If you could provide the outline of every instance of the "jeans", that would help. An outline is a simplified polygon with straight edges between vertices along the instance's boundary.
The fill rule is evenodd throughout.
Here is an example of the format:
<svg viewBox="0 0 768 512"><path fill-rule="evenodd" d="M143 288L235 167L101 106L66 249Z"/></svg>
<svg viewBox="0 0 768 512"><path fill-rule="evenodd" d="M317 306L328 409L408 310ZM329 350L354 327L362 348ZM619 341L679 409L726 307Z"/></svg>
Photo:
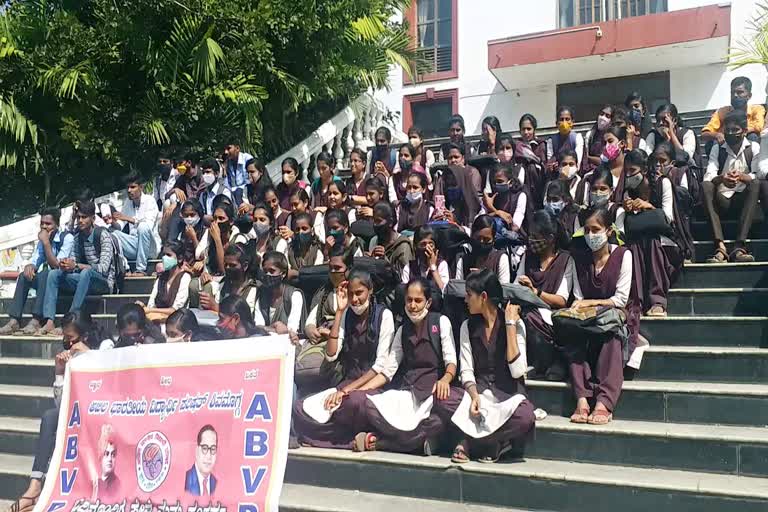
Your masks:
<svg viewBox="0 0 768 512"><path fill-rule="evenodd" d="M28 280L23 273L18 277L14 296L8 311L10 317L20 320L28 295L30 289L35 289L37 292L33 312L33 316L38 319L44 318L43 311L44 299L49 271L45 270L39 273L36 273L32 280ZM52 319L51 316L46 318Z"/></svg>
<svg viewBox="0 0 768 512"><path fill-rule="evenodd" d="M119 241L125 257L129 260L136 260L136 272L146 272L148 259L157 255L157 250L155 244L154 236L151 228L145 224L139 224L135 235L128 234L121 231L114 231L113 233Z"/></svg>
<svg viewBox="0 0 768 512"><path fill-rule="evenodd" d="M111 291L108 281L104 276L92 269L84 270L80 272L65 272L58 269L49 272L43 308L43 317L52 319L55 317L56 305L60 289L67 291L74 291L74 297L69 311L77 311L81 309L87 295L92 294L105 294Z"/></svg>
<svg viewBox="0 0 768 512"><path fill-rule="evenodd" d="M42 480L47 472L50 461L52 457L55 445L59 414L59 408L53 408L46 411L42 416L39 435L35 452L35 456L30 476L34 479Z"/></svg>

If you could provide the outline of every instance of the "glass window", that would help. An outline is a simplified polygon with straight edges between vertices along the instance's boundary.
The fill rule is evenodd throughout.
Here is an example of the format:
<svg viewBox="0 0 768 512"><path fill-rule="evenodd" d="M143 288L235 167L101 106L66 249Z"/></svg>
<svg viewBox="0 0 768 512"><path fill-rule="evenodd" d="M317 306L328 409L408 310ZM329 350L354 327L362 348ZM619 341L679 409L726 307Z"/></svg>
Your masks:
<svg viewBox="0 0 768 512"><path fill-rule="evenodd" d="M426 63L425 68L420 70L421 73L431 73L451 71L452 67L453 42L452 21L453 0L419 0L416 5L417 32L418 50L422 58Z"/></svg>
<svg viewBox="0 0 768 512"><path fill-rule="evenodd" d="M448 135L447 131L446 120L453 114L452 107L452 99L444 99L412 103L411 110L413 125L421 128L425 139L429 138L444 137Z"/></svg>
<svg viewBox="0 0 768 512"><path fill-rule="evenodd" d="M563 28L631 17L664 12L668 11L667 0L560 0L558 4L559 8L559 18L560 28Z"/></svg>

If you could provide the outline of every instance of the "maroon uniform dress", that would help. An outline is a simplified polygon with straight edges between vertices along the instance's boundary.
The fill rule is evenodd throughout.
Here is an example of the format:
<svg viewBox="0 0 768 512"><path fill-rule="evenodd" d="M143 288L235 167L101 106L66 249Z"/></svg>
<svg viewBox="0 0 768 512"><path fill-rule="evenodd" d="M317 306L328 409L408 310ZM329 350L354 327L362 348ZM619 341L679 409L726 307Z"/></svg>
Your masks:
<svg viewBox="0 0 768 512"><path fill-rule="evenodd" d="M399 206L397 232L401 233L407 230L414 231L419 227L430 222L430 210L433 205L423 198L415 204L411 204L406 201L402 201Z"/></svg>
<svg viewBox="0 0 768 512"><path fill-rule="evenodd" d="M623 349L622 340L617 336L586 336L580 339L557 340L564 347L564 351L569 362L569 371L574 392L577 398L592 398L602 403L609 411L613 411L618 401L623 383ZM622 262L626 248L616 247L611 254L605 266L600 273L596 274L592 254L579 254L575 256L576 273L584 300L609 299L615 294L621 269Z"/></svg>

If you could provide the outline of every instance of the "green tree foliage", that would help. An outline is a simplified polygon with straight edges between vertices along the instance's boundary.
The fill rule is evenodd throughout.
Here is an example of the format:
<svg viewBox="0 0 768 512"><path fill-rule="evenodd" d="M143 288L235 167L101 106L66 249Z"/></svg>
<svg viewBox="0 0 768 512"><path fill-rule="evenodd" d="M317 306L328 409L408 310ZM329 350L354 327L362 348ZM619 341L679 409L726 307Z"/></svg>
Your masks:
<svg viewBox="0 0 768 512"><path fill-rule="evenodd" d="M11 200L10 207L28 213L46 202L53 205L69 199L86 184L99 193L116 187L116 179L132 166L149 172L159 149L212 155L220 152L228 140L238 140L247 149L269 159L300 140L350 100L368 88L385 88L390 64L408 65L411 54L406 29L391 20L395 12L406 7L410 0L15 0L0 15L0 168L6 169L6 187L0 185L0 201ZM21 183L30 193L28 198L4 195ZM0 218L8 220L8 211L0 211Z"/></svg>

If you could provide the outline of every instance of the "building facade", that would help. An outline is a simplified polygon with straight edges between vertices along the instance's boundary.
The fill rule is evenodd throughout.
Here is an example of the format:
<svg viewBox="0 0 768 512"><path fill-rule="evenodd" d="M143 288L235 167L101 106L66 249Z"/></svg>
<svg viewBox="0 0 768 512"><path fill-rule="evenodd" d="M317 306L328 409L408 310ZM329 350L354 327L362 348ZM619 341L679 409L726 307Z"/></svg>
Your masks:
<svg viewBox="0 0 768 512"><path fill-rule="evenodd" d="M729 103L729 83L734 76L745 75L753 80L753 103L766 102L766 68L756 64L733 70L729 65L729 50L750 34L750 24L757 12L758 0L736 0L729 2L710 0L414 0L404 16L427 65L414 82L399 69L391 73L391 91L378 94L389 110L400 114L401 127L404 131L414 124L424 129L426 137L447 135L444 120L453 112L464 115L468 134L479 134L483 117L497 115L505 132L517 130L521 114L532 113L542 126L554 126L556 106L565 103L576 108L576 122L594 119L603 103L622 103L629 92L638 91L645 97L651 112L662 102L673 101L681 113L713 109Z"/></svg>

